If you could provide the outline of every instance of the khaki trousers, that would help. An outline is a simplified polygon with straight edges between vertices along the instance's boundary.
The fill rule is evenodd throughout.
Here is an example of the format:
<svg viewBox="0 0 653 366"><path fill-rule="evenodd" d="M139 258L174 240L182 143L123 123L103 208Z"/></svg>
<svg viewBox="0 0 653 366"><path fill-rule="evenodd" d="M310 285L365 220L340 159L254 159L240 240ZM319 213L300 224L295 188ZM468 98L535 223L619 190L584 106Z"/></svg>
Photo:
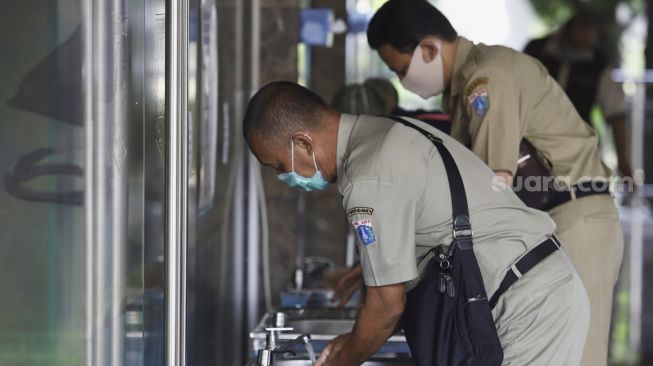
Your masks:
<svg viewBox="0 0 653 366"><path fill-rule="evenodd" d="M590 328L582 359L581 366L602 366L607 365L607 361L609 334L613 293L623 256L623 236L617 210L611 197L607 195L594 195L565 203L548 212L557 224L557 235L569 257L574 264L588 293L590 305Z"/></svg>
<svg viewBox="0 0 653 366"><path fill-rule="evenodd" d="M504 366L575 366L579 364L589 325L589 302L584 288L579 276L564 251L557 251L538 264L516 282L502 295L493 311L495 322L504 353Z"/></svg>

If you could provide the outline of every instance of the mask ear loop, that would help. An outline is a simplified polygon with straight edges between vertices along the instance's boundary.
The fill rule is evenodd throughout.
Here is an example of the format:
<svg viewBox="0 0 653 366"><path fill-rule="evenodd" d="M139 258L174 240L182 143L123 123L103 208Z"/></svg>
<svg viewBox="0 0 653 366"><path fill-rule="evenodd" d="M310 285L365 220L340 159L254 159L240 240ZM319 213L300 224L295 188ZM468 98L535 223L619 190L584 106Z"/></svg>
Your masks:
<svg viewBox="0 0 653 366"><path fill-rule="evenodd" d="M294 142L291 138L291 159L292 169L293 173L295 171L294 166ZM314 150L312 153L312 157L314 164L314 166L317 174L318 170L316 162Z"/></svg>

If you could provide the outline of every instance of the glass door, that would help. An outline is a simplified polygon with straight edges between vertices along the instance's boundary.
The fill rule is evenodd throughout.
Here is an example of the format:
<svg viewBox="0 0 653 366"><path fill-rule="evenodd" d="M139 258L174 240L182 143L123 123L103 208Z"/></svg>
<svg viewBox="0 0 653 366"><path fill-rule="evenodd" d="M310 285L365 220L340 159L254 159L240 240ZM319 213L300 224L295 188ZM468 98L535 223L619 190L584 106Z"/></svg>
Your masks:
<svg viewBox="0 0 653 366"><path fill-rule="evenodd" d="M164 0L50 0L46 1L13 1L3 5L0 20L0 167L3 179L0 189L0 288L3 300L0 305L0 365L160 365L164 363L165 275L164 247L166 148L165 72L166 68L166 11Z"/></svg>

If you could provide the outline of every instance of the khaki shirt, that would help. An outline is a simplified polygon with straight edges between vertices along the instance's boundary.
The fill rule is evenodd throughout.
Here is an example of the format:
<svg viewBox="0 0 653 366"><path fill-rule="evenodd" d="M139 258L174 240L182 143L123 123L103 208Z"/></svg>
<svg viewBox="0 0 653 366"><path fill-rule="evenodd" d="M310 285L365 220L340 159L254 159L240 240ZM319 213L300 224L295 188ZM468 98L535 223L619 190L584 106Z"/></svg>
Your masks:
<svg viewBox="0 0 653 366"><path fill-rule="evenodd" d="M407 282L417 277L416 258L424 255L430 249L439 245L449 245L452 239L451 198L445 169L436 147L426 138L416 131L386 118L363 115L357 116L342 114L340 121L337 149L337 183L349 221L357 234L359 252L366 286L378 286ZM469 150L448 136L420 121L408 119L442 139L456 161L465 185L474 235L475 250L488 294L493 293L509 267L531 248L554 232L555 225L546 213L528 208L509 190L498 190L493 184L494 173Z"/></svg>
<svg viewBox="0 0 653 366"><path fill-rule="evenodd" d="M450 87L445 91L443 98L443 109L452 116L452 136L467 146L495 171L502 170L516 174L520 140L525 137L552 163L552 174L568 184L594 179L604 180L610 174L599 158L598 139L593 129L582 120L560 86L550 77L546 68L533 58L508 48L499 46L476 45L463 37L459 37Z"/></svg>

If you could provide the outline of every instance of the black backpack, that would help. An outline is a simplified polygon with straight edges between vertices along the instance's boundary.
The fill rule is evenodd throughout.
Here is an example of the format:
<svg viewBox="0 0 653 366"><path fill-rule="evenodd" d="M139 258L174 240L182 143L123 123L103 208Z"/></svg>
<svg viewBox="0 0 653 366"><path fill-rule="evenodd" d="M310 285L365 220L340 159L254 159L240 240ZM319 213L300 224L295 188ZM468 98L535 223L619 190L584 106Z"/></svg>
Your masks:
<svg viewBox="0 0 653 366"><path fill-rule="evenodd" d="M433 257L428 263L425 273L417 286L408 292L402 322L406 338L414 360L418 366L446 366L450 365L483 366L501 365L504 357L479 267L473 249L473 237L465 191L461 175L451 154L438 137L400 118L393 118L398 122L417 130L431 141L438 150L443 161L450 187L453 213L453 241L446 252L435 248L428 255Z"/></svg>

